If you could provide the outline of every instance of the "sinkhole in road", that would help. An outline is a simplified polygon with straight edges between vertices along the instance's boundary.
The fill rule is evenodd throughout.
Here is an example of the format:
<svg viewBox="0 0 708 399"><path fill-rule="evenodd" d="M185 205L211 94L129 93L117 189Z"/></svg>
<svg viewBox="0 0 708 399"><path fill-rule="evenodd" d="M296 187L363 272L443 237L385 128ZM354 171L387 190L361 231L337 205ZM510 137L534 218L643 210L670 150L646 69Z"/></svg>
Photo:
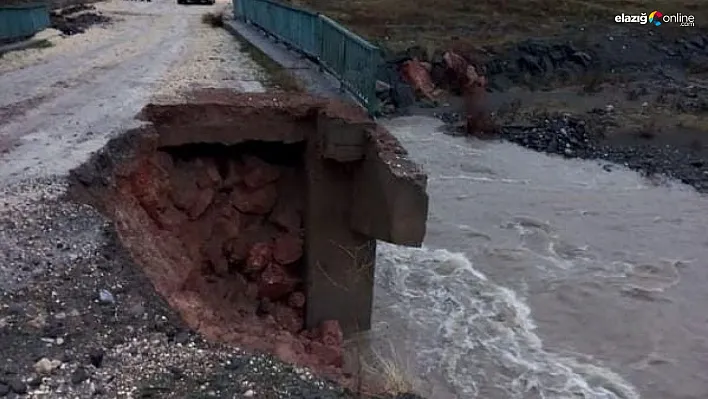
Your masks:
<svg viewBox="0 0 708 399"><path fill-rule="evenodd" d="M305 295L303 262L304 242L303 208L304 194L303 144L246 142L229 146L218 144L190 144L139 153L125 161L112 176L100 174L95 177L102 181L112 180L109 186L89 182L89 189L115 223L122 242L152 282L155 288L181 316L187 325L208 339L272 353L284 360L316 368L336 369L342 366L342 333L336 323L326 321L317 328L306 330L304 326Z"/></svg>
<svg viewBox="0 0 708 399"><path fill-rule="evenodd" d="M72 173L73 192L77 197L101 210L114 224L122 244L168 304L178 312L187 325L209 340L271 353L287 362L306 366L351 387L359 376L345 361L344 336L370 329L372 307L376 238L403 245L420 245L424 236L427 205L424 174L417 169L395 139L360 113L311 98L236 95L225 99L212 93L206 100L177 105L148 105L139 116L150 123L119 135Z"/></svg>

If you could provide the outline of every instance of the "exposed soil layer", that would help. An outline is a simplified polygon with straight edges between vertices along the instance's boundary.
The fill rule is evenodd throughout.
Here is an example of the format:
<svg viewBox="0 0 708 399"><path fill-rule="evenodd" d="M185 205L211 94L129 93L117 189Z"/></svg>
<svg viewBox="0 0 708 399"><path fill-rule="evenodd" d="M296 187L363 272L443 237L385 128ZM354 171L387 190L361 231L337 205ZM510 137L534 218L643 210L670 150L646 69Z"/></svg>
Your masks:
<svg viewBox="0 0 708 399"><path fill-rule="evenodd" d="M336 375L343 362L343 335L336 321L323 323L321 329L305 332L303 321L305 298L302 289L303 226L302 221L303 189L302 146L297 144L258 144L249 142L236 146L188 145L138 156L130 161L127 174L117 176L115 190L105 192L105 205L111 207L124 243L140 260L144 271L159 293L177 310L188 325L210 340L239 345L255 350L270 352L287 361L315 368L329 375Z"/></svg>
<svg viewBox="0 0 708 399"><path fill-rule="evenodd" d="M315 339L289 349L294 343L289 333L296 334L303 332L303 310L305 306L305 296L302 291L302 273L303 237L302 212L304 189L301 146L283 147L278 144L252 145L247 143L235 148L217 148L186 146L176 149L172 155L162 152L136 161L136 171L118 181L119 202L132 203L142 209L132 213L146 226L153 226L159 230L144 231L145 235L162 237L162 253L171 255L171 270L155 269L161 262L150 262L145 269L157 287L182 313L185 320L208 338L276 353L293 361L315 367L341 366L342 333L336 322L326 324L321 332L310 332Z"/></svg>
<svg viewBox="0 0 708 399"><path fill-rule="evenodd" d="M179 313L187 325L209 340L272 353L284 361L310 367L349 386L354 383L354 377L344 371L343 332L337 320L322 320L315 328L305 329L306 290L303 269L305 236L306 164L306 136L313 134L305 125L305 120L321 115L357 120L349 107L332 105L321 111L319 99L277 97L270 95L240 95L236 103L253 102L251 117L244 120L220 107L202 103L182 106L147 106L142 115L154 124L131 131L114 140L90 162L75 171L75 193L101 209L114 220L122 242L141 266L159 294ZM379 131L372 136L382 159L398 159L397 167L407 165L402 148L389 134ZM336 303L343 300L357 301L356 295L343 293L327 299ZM211 91L206 95L213 103L225 99L222 92ZM417 182L419 172L409 166L404 178Z"/></svg>
<svg viewBox="0 0 708 399"><path fill-rule="evenodd" d="M359 398L363 397L316 376L306 369L283 363L270 355L249 353L240 348L206 341L182 321L179 314L155 291L151 282L121 242L113 224L90 206L78 204L64 197L65 183L53 179L44 179L0 188L0 271L4 277L0 285L0 397L93 398L101 397L218 398L250 397L257 398Z"/></svg>

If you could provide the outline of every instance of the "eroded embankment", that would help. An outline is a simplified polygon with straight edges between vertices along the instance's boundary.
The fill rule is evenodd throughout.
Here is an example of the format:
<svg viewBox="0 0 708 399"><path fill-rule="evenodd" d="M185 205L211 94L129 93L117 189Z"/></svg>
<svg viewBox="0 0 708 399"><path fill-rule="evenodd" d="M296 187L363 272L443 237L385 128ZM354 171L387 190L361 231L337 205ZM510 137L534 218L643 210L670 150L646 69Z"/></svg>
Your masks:
<svg viewBox="0 0 708 399"><path fill-rule="evenodd" d="M343 370L343 332L352 331L346 307L364 304L359 320L367 330L370 316L372 281L348 282L363 292L347 292L346 286L336 295L326 295L339 285L325 272L342 273L316 261L317 271L306 265L306 251L315 258L328 251L318 247L316 233L307 234L307 229L322 226L321 212L306 208L319 205L326 216L329 200L352 205L352 192L347 184L311 189L334 175L337 182L357 182L363 178L355 145L335 145L332 138L324 141L312 139L318 136L316 122L329 112L339 121L351 118L346 107L338 110L310 98L274 99L272 95L242 96L227 100L228 104L249 103L234 108L213 97L200 105L148 106L142 115L153 124L126 133L113 141L85 165L74 171L74 191L113 219L122 242L141 266L156 289L180 314L188 325L209 339L272 353L288 362L308 366L345 383L354 381ZM401 184L408 190L415 188L417 201L425 212L410 211L404 218L389 216L390 230L372 224L365 227L391 241L415 246L423 239L427 201L423 176L403 159L395 166L409 168L398 172L392 187ZM327 227L340 246L363 244L368 251L375 251L375 241L359 233L341 234L349 228L350 216L347 209L346 218L329 220L329 225L347 224L341 231ZM395 140L377 129L362 148L373 148L383 158L406 155ZM351 268L351 272L373 274L373 254L350 265L337 264L337 269ZM340 162L320 159L328 155L346 162ZM376 203L366 199L366 191L362 193L361 203ZM343 318L335 317L338 306ZM329 199L314 199L325 194ZM308 304L315 300L328 303ZM396 210L405 215L406 208Z"/></svg>

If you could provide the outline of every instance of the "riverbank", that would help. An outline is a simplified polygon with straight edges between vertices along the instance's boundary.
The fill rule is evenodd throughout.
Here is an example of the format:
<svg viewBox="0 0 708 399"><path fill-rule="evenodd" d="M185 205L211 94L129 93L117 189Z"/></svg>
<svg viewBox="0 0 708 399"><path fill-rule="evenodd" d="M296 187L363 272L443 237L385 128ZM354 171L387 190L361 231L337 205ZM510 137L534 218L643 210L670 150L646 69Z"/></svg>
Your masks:
<svg viewBox="0 0 708 399"><path fill-rule="evenodd" d="M643 4L612 1L565 3L551 0L490 2L484 1L473 6L424 1L412 9L397 0L356 2L304 0L295 3L327 14L381 47L388 55L390 76L405 59L416 57L431 64L434 72L437 64L443 64L442 53L450 49L463 56L487 78L487 91L484 106L499 128L500 137L534 150L569 157L596 159L627 166L648 175L660 174L675 178L702 191L708 190L708 49L708 32L700 21L708 20L708 14L700 1L651 4L665 15L680 13L694 16L695 26L615 23L615 15L651 13ZM398 112L438 116L453 127L464 113L462 99L450 93L441 93L437 105L419 103ZM405 99L406 91L402 90L396 95ZM548 18L548 9L558 18Z"/></svg>
<svg viewBox="0 0 708 399"><path fill-rule="evenodd" d="M704 302L706 274L701 261L707 253L703 231L707 199L681 183L655 185L625 167L613 167L610 174L598 162L549 156L507 142L470 140L435 130L443 124L432 118L411 116L383 122L423 164L428 175L431 207L425 251L407 251L391 247L381 257L378 304L406 322L389 327L402 348L410 348L411 363L434 375L438 373L458 389L461 397L507 398L566 397L644 399L687 398L702 399L708 391L708 381L702 373L706 336L704 309L693 305Z"/></svg>
<svg viewBox="0 0 708 399"><path fill-rule="evenodd" d="M486 106L498 128L499 137L534 150L574 158L595 159L625 166L647 175L662 175L677 179L702 191L708 190L708 83L708 34L691 29L677 35L647 34L634 28L594 26L574 35L527 40L486 56L481 67L489 81ZM433 111L450 119L450 113L463 113L454 106Z"/></svg>

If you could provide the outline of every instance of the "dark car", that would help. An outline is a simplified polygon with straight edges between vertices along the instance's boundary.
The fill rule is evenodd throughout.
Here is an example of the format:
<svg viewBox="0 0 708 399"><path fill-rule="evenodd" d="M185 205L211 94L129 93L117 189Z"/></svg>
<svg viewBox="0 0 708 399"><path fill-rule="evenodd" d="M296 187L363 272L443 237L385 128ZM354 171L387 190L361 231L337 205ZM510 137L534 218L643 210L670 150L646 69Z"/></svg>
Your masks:
<svg viewBox="0 0 708 399"><path fill-rule="evenodd" d="M214 5L216 0L177 0L177 4L199 4Z"/></svg>

